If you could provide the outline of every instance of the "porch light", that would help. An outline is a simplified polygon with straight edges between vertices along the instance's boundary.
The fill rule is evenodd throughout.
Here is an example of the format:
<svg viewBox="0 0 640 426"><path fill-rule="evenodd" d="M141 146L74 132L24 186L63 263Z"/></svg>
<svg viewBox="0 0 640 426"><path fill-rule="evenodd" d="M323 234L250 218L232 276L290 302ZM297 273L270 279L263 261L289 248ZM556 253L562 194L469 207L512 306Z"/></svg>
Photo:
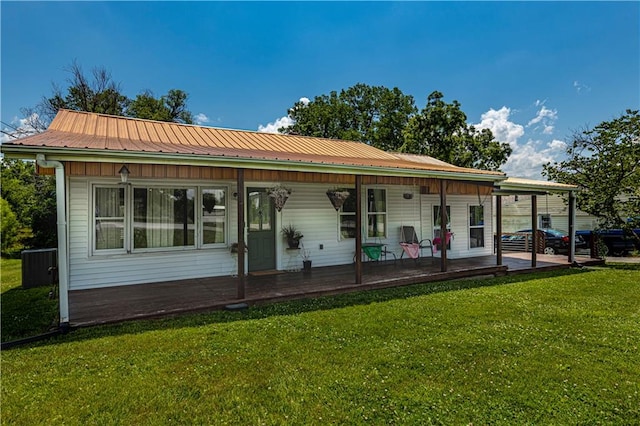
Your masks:
<svg viewBox="0 0 640 426"><path fill-rule="evenodd" d="M119 172L121 179L121 183L126 184L128 180L129 172L130 174L129 170L126 165L123 165L119 171Z"/></svg>

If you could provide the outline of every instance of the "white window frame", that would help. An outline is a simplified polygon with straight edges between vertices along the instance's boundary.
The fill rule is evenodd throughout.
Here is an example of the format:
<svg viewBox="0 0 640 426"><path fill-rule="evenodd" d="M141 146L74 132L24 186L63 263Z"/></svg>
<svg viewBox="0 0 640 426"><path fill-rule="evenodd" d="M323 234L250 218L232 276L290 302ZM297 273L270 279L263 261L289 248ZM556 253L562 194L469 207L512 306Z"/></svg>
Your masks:
<svg viewBox="0 0 640 426"><path fill-rule="evenodd" d="M481 204L468 204L467 209L468 215L468 230L469 228L468 237L468 246L469 250L482 249L486 248L486 236L485 232L486 228L486 217L485 206ZM482 225L471 225L471 207L482 207L483 211L483 218ZM471 229L482 229L482 246L471 247Z"/></svg>
<svg viewBox="0 0 640 426"><path fill-rule="evenodd" d="M214 248L227 247L227 243L229 240L229 188L225 186L207 185L198 186L198 199L203 208L198 209L199 216L197 219L196 227L198 246L202 248ZM203 219L204 201L204 190L220 190L224 191L225 195L224 212L225 210L224 221L224 241L219 243L204 243L204 223Z"/></svg>
<svg viewBox="0 0 640 426"><path fill-rule="evenodd" d="M89 212L89 247L90 255L99 257L112 255L152 253L159 252L183 251L205 249L228 248L230 222L229 203L230 190L229 185L210 183L171 181L158 184L143 181L139 183L124 185L124 206L125 212L124 221L124 237L123 248L113 249L96 249L96 188L111 188L116 189L123 188L123 184L117 184L112 181L90 181L89 186L90 193ZM134 189L141 188L160 188L191 189L195 190L194 213L194 244L186 246L143 248L134 249L133 236L133 215ZM224 214L224 242L207 244L204 243L202 209L195 206L203 206L203 192L210 189L221 190L225 193Z"/></svg>
<svg viewBox="0 0 640 426"><path fill-rule="evenodd" d="M539 229L545 229L552 228L552 218L551 214L548 213L538 214L538 225ZM544 220L548 221L548 226L543 226Z"/></svg>
<svg viewBox="0 0 640 426"><path fill-rule="evenodd" d="M129 205L127 201L128 197L128 187L126 186L103 182L99 182L91 185L90 212L91 221L89 229L91 230L89 239L92 255L104 255L123 254L128 252L129 230L130 226L129 221L130 216L128 211ZM95 204L97 199L96 192L99 188L124 189L124 206L123 229L123 248L107 249L99 249L96 247L97 241L96 234L97 236L97 220L99 216L96 215L96 206Z"/></svg>
<svg viewBox="0 0 640 426"><path fill-rule="evenodd" d="M338 237L338 241L345 241L343 240L349 241L355 239L355 235L352 237L346 237L342 235L342 218L346 216L353 216L354 222L355 224L357 212L355 208L353 212L347 212L343 211L344 203L338 211L337 231ZM354 197L356 196L356 192L355 188L344 187L350 193L349 197L353 196Z"/></svg>
<svg viewBox="0 0 640 426"><path fill-rule="evenodd" d="M369 239L386 239L388 235L388 192L386 188L376 187L370 187L365 190L366 219L364 223L367 231L363 234ZM375 211L371 212L369 209L369 191L383 191L384 201L384 211ZM382 216L384 229L383 235L369 235L369 216ZM377 234L377 230L375 233Z"/></svg>

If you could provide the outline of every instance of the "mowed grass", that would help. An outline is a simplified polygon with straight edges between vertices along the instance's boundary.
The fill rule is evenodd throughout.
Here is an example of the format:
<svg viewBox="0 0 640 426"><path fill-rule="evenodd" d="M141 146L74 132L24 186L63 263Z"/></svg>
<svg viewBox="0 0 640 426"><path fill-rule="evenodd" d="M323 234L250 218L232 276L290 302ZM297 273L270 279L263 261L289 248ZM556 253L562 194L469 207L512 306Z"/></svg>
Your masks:
<svg viewBox="0 0 640 426"><path fill-rule="evenodd" d="M2 424L153 424L318 424L640 424L640 270L585 269L487 280L432 284L251 308L243 312L221 312L155 321L145 321L75 331L56 339L2 352Z"/></svg>
<svg viewBox="0 0 640 426"><path fill-rule="evenodd" d="M58 302L48 296L53 287L47 286L26 289L22 288L22 272L20 259L3 259L0 262L1 291L0 304L0 315L2 327L1 334L1 341L6 342L41 334L57 323L58 311Z"/></svg>

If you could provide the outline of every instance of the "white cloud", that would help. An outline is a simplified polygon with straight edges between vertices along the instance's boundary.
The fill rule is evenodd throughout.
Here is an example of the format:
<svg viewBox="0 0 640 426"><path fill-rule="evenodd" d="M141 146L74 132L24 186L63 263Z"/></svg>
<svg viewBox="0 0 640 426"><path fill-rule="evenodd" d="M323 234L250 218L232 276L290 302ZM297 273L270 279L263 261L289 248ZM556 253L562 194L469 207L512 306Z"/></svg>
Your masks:
<svg viewBox="0 0 640 426"><path fill-rule="evenodd" d="M524 133L524 127L509 120L511 109L504 106L498 110L491 109L481 115L481 122L473 126L477 129L489 129L497 140L501 142L507 142L512 148L517 145L517 141Z"/></svg>
<svg viewBox="0 0 640 426"><path fill-rule="evenodd" d="M588 86L579 82L580 81L574 81L573 84L573 86L577 93L579 94L583 92L589 92L591 91L591 87Z"/></svg>
<svg viewBox="0 0 640 426"><path fill-rule="evenodd" d="M265 126L259 124L258 132L273 133L278 133L278 129L280 128L289 126L293 124L293 120L289 116L285 116L275 120L274 122L269 123Z"/></svg>
<svg viewBox="0 0 640 426"><path fill-rule="evenodd" d="M294 121L289 115L278 118L266 125L259 124L258 128L258 132L273 133L278 133L278 129L283 127L287 127L294 124ZM309 105L310 100L306 97L302 97L298 100L305 106Z"/></svg>
<svg viewBox="0 0 640 426"><path fill-rule="evenodd" d="M199 125L201 125L209 122L210 120L208 116L207 116L203 113L198 113L194 118L195 123Z"/></svg>
<svg viewBox="0 0 640 426"><path fill-rule="evenodd" d="M527 127L537 124L541 122L547 126L547 123L555 121L557 118L557 111L549 109L542 105L541 109L537 113L536 117L529 121Z"/></svg>
<svg viewBox="0 0 640 426"><path fill-rule="evenodd" d="M499 142L508 142L512 149L512 153L508 160L502 168L508 175L533 179L542 179L542 165L548 162L560 161L566 152L567 143L556 139L549 141L542 138L531 137L524 143L519 141L524 135L540 129L543 135L551 135L554 128L553 124L557 118L557 111L544 106L547 100L536 100L535 105L538 109L535 117L524 126L511 120L511 109L505 106L498 110L491 109L481 115L481 122L474 126L479 129L489 128Z"/></svg>
<svg viewBox="0 0 640 426"><path fill-rule="evenodd" d="M555 139L548 143L549 148L554 151L566 151L567 145L565 142L560 140Z"/></svg>
<svg viewBox="0 0 640 426"><path fill-rule="evenodd" d="M0 136L0 144L3 143L12 141L17 139L35 134L41 132L35 127L38 125L42 126L43 125L37 113L32 113L30 116L19 119L16 117L12 120L9 127L3 127Z"/></svg>

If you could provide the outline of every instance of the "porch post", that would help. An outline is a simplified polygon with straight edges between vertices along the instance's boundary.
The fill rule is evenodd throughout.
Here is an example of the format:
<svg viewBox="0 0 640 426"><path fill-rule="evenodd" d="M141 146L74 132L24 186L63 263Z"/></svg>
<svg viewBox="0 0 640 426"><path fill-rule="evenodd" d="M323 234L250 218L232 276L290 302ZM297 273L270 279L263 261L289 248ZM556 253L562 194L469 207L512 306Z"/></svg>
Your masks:
<svg viewBox="0 0 640 426"><path fill-rule="evenodd" d="M496 257L498 266L502 265L502 237L501 239L502 233L502 196L497 194L496 199L496 241L495 239L496 247Z"/></svg>
<svg viewBox="0 0 640 426"><path fill-rule="evenodd" d="M440 180L440 201L441 221L440 226L441 248L441 272L447 272L447 227L446 227L448 218L446 208L446 188L447 180Z"/></svg>
<svg viewBox="0 0 640 426"><path fill-rule="evenodd" d="M575 260L575 214L576 200L575 195L573 191L569 191L569 203L568 216L569 247L568 262L572 264Z"/></svg>
<svg viewBox="0 0 640 426"><path fill-rule="evenodd" d="M355 284L362 284L362 258L361 254L362 246L362 198L361 194L362 188L362 176L357 174L355 178L356 194L356 231L355 246L355 271L356 275L355 280Z"/></svg>
<svg viewBox="0 0 640 426"><path fill-rule="evenodd" d="M237 290L237 299L245 299L245 261L245 200L245 190L244 169L237 169L237 239L238 243L237 268L238 273Z"/></svg>
<svg viewBox="0 0 640 426"><path fill-rule="evenodd" d="M537 232L538 228L537 223L537 196L532 194L531 199L531 210L532 232L532 238L531 242L532 244L531 267L534 268L537 266Z"/></svg>

